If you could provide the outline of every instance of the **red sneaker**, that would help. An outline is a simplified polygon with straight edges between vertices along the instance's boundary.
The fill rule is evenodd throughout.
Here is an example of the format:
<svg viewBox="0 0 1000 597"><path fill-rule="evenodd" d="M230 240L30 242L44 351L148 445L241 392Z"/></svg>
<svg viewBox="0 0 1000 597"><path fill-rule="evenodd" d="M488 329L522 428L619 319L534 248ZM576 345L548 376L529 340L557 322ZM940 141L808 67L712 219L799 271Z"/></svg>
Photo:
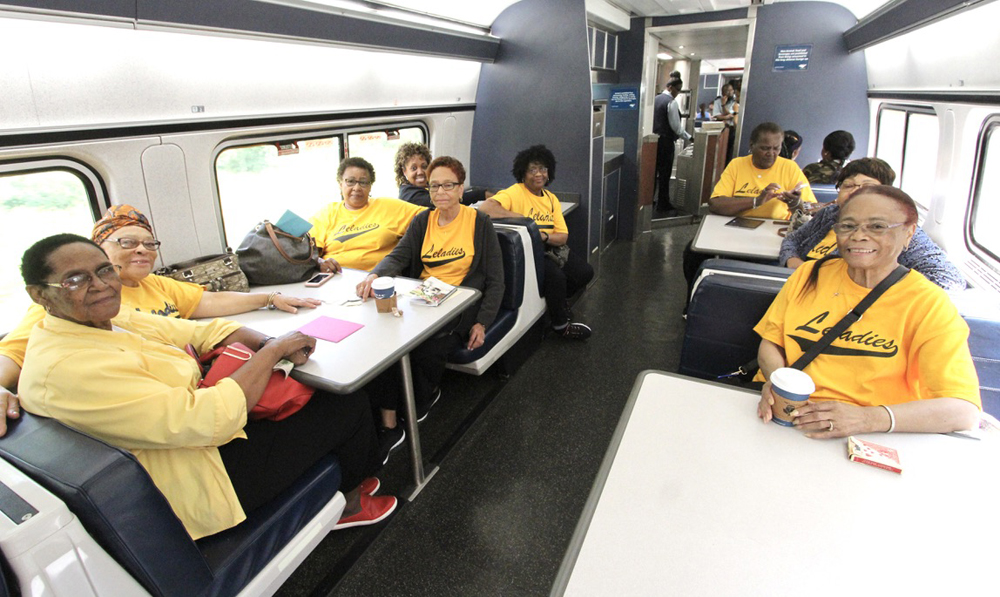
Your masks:
<svg viewBox="0 0 1000 597"><path fill-rule="evenodd" d="M371 496L377 492L380 487L380 480L376 477L370 477L363 480L360 485L360 494Z"/></svg>
<svg viewBox="0 0 1000 597"><path fill-rule="evenodd" d="M370 496L362 494L360 498L361 511L356 514L348 517L342 517L334 528L336 530L359 526L375 524L383 520L391 514L395 509L398 503L397 499L392 496Z"/></svg>

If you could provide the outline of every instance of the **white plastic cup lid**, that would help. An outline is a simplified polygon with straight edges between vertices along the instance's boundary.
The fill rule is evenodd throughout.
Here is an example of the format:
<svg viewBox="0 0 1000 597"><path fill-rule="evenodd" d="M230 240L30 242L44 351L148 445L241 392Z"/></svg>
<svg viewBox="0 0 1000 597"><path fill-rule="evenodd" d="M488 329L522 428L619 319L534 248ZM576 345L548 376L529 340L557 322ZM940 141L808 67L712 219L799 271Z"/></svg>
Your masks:
<svg viewBox="0 0 1000 597"><path fill-rule="evenodd" d="M394 288L394 277L383 276L375 279L372 284L372 289L384 290L388 290Z"/></svg>
<svg viewBox="0 0 1000 597"><path fill-rule="evenodd" d="M788 393L806 396L810 395L815 392L816 387L814 382L808 374L800 370L788 367L783 367L772 372L770 379L772 385L783 390Z"/></svg>

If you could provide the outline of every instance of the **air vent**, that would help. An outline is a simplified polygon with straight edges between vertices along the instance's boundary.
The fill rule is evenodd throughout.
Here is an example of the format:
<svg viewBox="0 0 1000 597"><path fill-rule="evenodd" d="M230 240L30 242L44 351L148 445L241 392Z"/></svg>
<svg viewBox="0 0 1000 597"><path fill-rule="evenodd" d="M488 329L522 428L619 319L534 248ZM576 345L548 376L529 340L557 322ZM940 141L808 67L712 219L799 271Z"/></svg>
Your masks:
<svg viewBox="0 0 1000 597"><path fill-rule="evenodd" d="M975 276L977 280L994 291L1000 293L1000 276L994 271L975 259L970 259L966 261L965 265Z"/></svg>

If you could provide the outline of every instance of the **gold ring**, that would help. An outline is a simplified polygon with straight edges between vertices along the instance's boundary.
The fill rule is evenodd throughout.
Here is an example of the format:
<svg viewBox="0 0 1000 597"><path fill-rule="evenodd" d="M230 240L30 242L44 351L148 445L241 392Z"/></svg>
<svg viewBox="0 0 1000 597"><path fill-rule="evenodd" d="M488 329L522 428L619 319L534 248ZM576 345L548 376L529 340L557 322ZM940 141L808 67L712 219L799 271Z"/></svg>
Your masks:
<svg viewBox="0 0 1000 597"><path fill-rule="evenodd" d="M834 424L832 420L830 420L828 421L829 425L828 431L833 431L834 429Z"/></svg>

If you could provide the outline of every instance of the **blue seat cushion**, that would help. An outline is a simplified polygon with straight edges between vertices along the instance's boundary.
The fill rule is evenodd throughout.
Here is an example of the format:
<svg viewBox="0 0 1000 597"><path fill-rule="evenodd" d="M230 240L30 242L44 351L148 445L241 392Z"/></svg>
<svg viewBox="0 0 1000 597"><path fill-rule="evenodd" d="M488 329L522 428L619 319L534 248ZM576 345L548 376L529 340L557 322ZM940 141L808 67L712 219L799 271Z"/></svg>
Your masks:
<svg viewBox="0 0 1000 597"><path fill-rule="evenodd" d="M497 223L522 226L526 228L532 241L532 254L531 259L535 266L536 277L540 297L544 286L544 268L545 250L537 224L530 218L525 217L523 218L499 218L492 220Z"/></svg>
<svg viewBox="0 0 1000 597"><path fill-rule="evenodd" d="M970 328L969 346L979 379L983 410L996 417L1000 417L1000 321L967 317L966 321Z"/></svg>
<svg viewBox="0 0 1000 597"><path fill-rule="evenodd" d="M244 522L229 530L201 539L197 543L215 578L209 590L202 597L227 597L236 594L265 567L270 560L334 497L341 484L341 471L338 460L332 456L327 456L315 464L292 486L266 505L252 512Z"/></svg>
<svg viewBox="0 0 1000 597"><path fill-rule="evenodd" d="M508 229L497 229L497 234L503 261L505 290L501 304L501 309L516 310L522 305L524 291L525 261L524 246L519 235L516 231Z"/></svg>
<svg viewBox="0 0 1000 597"><path fill-rule="evenodd" d="M8 420L8 432L0 441L0 456L64 502L99 545L154 596L198 595L212 583L213 575L207 563L164 497L155 486L146 471L130 453L74 430L54 420L24 412L19 420Z"/></svg>
<svg viewBox="0 0 1000 597"><path fill-rule="evenodd" d="M484 343L480 347L470 351L463 346L449 355L448 361L455 364L467 364L473 362L486 355L513 327L517 318L517 310L501 309L498 313L496 318L486 331Z"/></svg>
<svg viewBox="0 0 1000 597"><path fill-rule="evenodd" d="M707 379L714 379L718 376L729 372L755 358L760 340L752 328L762 317L784 283L783 279L760 279L716 274L703 279L696 289L688 307L686 328L678 371L682 374Z"/></svg>

